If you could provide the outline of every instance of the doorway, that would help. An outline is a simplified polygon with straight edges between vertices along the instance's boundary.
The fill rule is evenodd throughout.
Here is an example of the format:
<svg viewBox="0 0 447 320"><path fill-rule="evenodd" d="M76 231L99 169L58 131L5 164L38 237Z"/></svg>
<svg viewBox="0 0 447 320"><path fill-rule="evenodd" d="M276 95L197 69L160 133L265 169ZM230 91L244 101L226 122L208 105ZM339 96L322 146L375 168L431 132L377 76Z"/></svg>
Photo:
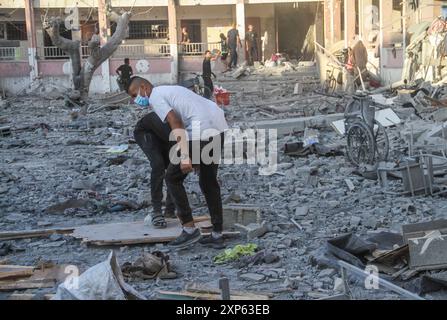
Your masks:
<svg viewBox="0 0 447 320"><path fill-rule="evenodd" d="M247 17L245 20L245 25L247 29L245 32L249 31L248 30L248 26L251 25L253 26L253 30L257 35L257 45L258 57L253 61L259 61L262 56L261 39L260 41L261 35L261 21L259 17ZM246 61L248 58L248 53L245 49L245 55Z"/></svg>
<svg viewBox="0 0 447 320"><path fill-rule="evenodd" d="M275 4L275 17L277 38L277 50L278 52L287 54L291 59L300 59L302 56L302 50L307 36L309 36L313 31L316 19L317 5L316 3L282 3L280 4Z"/></svg>

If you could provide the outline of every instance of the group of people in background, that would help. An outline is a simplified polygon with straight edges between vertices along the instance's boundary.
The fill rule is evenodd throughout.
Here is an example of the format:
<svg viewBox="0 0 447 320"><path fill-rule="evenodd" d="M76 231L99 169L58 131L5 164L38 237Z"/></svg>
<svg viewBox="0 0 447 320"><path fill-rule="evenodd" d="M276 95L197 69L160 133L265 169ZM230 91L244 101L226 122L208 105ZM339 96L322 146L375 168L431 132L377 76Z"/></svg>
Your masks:
<svg viewBox="0 0 447 320"><path fill-rule="evenodd" d="M226 66L227 70L231 70L233 68L237 66L238 60L238 48L241 49L243 48L242 42L240 38L238 29L236 28L236 24L233 24L231 29L228 32L226 37L223 33L220 34L221 54L221 59ZM251 67L254 63L254 61L258 61L258 34L254 30L253 25L249 25L248 30L245 35L245 49L247 53L247 64ZM228 63L228 54L230 56L230 60Z"/></svg>
<svg viewBox="0 0 447 320"><path fill-rule="evenodd" d="M220 34L220 53L216 56L209 50L204 51L204 58L202 66L202 76L204 83L204 97L210 99L212 95L214 88L212 77L216 78L216 75L212 72L211 61L216 60L218 56L225 66L225 72L237 67L238 61L238 48L240 52L243 47L243 45L235 22L225 36L224 32ZM248 30L245 35L244 46L247 53L247 63L250 67L259 59L258 52L258 35L254 30L253 25L248 25ZM126 58L123 65L120 66L116 71L118 78L117 80L120 90L123 91L128 87L130 79L133 74L128 58ZM180 45L187 46L191 41L187 28L183 26Z"/></svg>

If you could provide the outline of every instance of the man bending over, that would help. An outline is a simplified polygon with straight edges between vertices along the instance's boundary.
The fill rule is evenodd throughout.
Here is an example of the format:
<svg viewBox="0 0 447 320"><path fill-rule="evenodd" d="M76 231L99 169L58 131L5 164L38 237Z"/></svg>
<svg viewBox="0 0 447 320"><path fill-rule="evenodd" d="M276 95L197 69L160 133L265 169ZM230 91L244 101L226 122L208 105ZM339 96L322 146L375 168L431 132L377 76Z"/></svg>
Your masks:
<svg viewBox="0 0 447 320"><path fill-rule="evenodd" d="M135 76L131 81L128 92L134 98L137 103L149 103L161 120L168 123L172 130L171 136L175 137L180 155L179 160L177 152L170 152L170 162L166 172L165 180L177 209L177 215L183 227L182 233L169 244L174 247L184 247L198 241L202 244L220 248L224 246L222 234L222 204L220 186L217 179L217 175L224 132L228 127L223 111L213 102L198 95L183 87L174 85L170 86L160 86L154 87L148 80ZM194 223L191 209L183 183L186 177L193 169L193 163L199 172L199 183L206 200L213 227L211 235L201 238L200 232ZM204 158L203 153L209 156Z"/></svg>

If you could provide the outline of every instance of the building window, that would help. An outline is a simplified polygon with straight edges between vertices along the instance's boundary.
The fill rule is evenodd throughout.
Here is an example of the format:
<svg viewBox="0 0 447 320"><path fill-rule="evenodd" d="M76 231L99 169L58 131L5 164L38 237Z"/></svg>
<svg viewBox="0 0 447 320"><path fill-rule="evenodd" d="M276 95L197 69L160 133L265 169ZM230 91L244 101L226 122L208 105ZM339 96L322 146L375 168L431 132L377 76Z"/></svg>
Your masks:
<svg viewBox="0 0 447 320"><path fill-rule="evenodd" d="M168 21L130 21L129 26L129 34L128 39L166 39L168 36ZM116 28L116 24L111 26L112 35L114 33Z"/></svg>
<svg viewBox="0 0 447 320"><path fill-rule="evenodd" d="M4 23L0 23L0 40L5 40L6 38L6 24Z"/></svg>
<svg viewBox="0 0 447 320"><path fill-rule="evenodd" d="M27 40L27 37L26 26L25 22L7 22L6 25L6 39L9 40L18 40L22 41ZM1 30L0 32L0 40L1 38Z"/></svg>
<svg viewBox="0 0 447 320"><path fill-rule="evenodd" d="M199 20L181 20L181 29L186 28L191 43L199 43L202 41L201 30L201 21Z"/></svg>

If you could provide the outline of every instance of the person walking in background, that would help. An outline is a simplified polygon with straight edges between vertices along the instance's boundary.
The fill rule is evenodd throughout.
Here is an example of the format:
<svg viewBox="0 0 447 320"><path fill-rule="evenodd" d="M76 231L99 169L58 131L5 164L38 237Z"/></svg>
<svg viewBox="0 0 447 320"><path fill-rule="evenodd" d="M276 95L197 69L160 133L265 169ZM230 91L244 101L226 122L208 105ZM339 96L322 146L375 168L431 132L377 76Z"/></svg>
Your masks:
<svg viewBox="0 0 447 320"><path fill-rule="evenodd" d="M239 34L235 23L233 23L232 28L228 31L227 36L227 42L230 53L230 60L229 69L230 69L237 66L237 62L238 58L237 49L238 45L242 49L242 45Z"/></svg>
<svg viewBox="0 0 447 320"><path fill-rule="evenodd" d="M210 99L212 95L214 88L213 83L211 77L212 76L216 79L216 75L212 72L211 65L211 60L215 60L212 55L211 51L207 50L206 52L205 50L205 56L203 62L202 79L203 77L204 83L204 92L203 97Z"/></svg>
<svg viewBox="0 0 447 320"><path fill-rule="evenodd" d="M257 33L253 30L253 25L249 25L248 27L248 31L245 36L245 40L246 48L248 55L248 65L251 66L254 64L254 61L258 61L258 46L257 48L258 37Z"/></svg>

